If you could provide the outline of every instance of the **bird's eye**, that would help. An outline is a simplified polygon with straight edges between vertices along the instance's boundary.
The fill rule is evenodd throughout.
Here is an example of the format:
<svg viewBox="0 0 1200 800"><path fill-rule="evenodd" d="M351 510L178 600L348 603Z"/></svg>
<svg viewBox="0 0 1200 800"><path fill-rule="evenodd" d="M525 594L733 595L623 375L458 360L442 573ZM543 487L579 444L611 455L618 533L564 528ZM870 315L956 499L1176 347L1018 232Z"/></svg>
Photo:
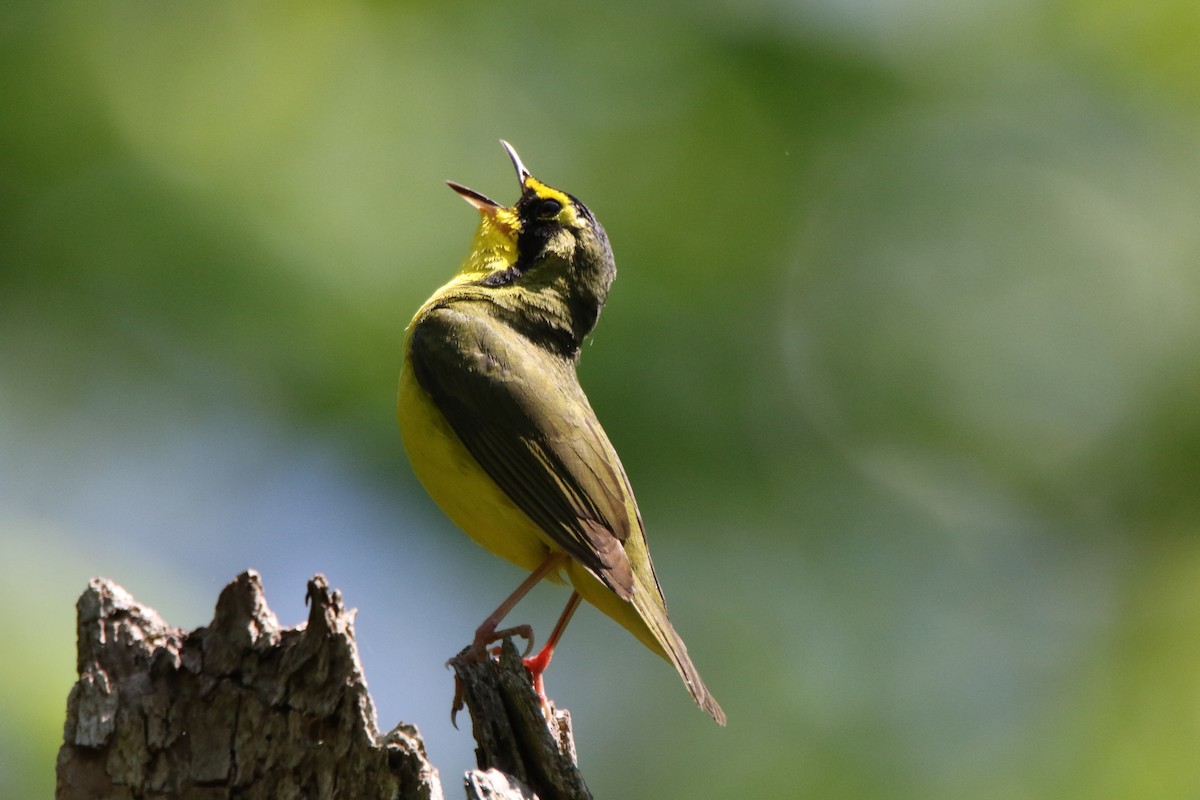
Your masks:
<svg viewBox="0 0 1200 800"><path fill-rule="evenodd" d="M537 217L544 219L549 219L555 217L562 209L562 204L557 200L550 198L546 198L541 201L537 207Z"/></svg>

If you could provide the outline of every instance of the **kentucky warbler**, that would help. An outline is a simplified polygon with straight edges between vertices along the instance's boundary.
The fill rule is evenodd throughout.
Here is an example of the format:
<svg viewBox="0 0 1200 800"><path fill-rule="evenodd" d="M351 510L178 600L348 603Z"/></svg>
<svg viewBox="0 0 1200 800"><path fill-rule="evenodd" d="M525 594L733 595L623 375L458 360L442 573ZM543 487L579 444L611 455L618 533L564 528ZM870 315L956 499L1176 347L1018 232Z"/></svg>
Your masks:
<svg viewBox="0 0 1200 800"><path fill-rule="evenodd" d="M595 326L616 271L607 233L581 201L532 177L510 145L502 141L516 169L522 196L507 208L479 193L450 181L448 185L482 214L469 254L454 277L417 311L406 331L397 413L403 440L417 477L449 517L486 549L533 573L477 630L472 652L480 656L503 632L495 630L503 617L540 579L569 580L575 591L543 651L527 662L541 691L540 675L581 596L673 664L697 704L723 725L727 718L702 681L669 617L646 543L643 522L623 467L575 375L582 342Z"/></svg>

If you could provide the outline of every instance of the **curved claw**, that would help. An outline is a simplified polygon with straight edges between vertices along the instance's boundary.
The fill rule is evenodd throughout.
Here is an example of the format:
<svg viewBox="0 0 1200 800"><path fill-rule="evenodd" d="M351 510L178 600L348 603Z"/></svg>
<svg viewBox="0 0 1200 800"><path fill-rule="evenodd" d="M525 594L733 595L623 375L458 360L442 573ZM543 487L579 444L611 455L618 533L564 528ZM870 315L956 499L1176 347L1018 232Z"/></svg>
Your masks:
<svg viewBox="0 0 1200 800"><path fill-rule="evenodd" d="M523 658L528 655L534 647L534 634L531 626L527 624L520 625L496 631L492 635L491 642L496 642L514 636L519 636L525 639L526 643L525 647L521 654Z"/></svg>
<svg viewBox="0 0 1200 800"><path fill-rule="evenodd" d="M531 625L523 624L500 630L482 628L477 631L473 643L445 662L445 666L450 669L457 663L467 663L481 660L489 655L499 657L500 648L489 649L489 645L517 635L526 640L526 644L521 654L523 659L528 656L534 645L534 635ZM455 678L455 691L450 716L452 725L457 729L456 715L464 706L464 691L462 682L456 673Z"/></svg>
<svg viewBox="0 0 1200 800"><path fill-rule="evenodd" d="M457 731L457 725L456 718L457 714L464 706L464 698L463 685L461 680L456 674L455 679L455 692L450 713L450 720L453 726Z"/></svg>

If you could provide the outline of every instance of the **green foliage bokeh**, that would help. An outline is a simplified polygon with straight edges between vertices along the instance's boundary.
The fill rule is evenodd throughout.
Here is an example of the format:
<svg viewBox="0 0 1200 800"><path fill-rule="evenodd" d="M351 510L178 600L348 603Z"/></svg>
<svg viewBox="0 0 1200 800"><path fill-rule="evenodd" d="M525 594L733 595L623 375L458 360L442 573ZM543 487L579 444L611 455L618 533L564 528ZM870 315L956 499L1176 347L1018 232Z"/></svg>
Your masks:
<svg viewBox="0 0 1200 800"><path fill-rule="evenodd" d="M0 796L47 796L73 666L71 605L90 574L109 573L176 624L200 625L218 587L247 565L271 571L273 546L254 550L252 532L311 524L339 538L336 584L385 639L393 606L360 600L381 552L415 559L449 609L430 653L450 654L517 576L469 548L414 486L390 415L403 326L420 302L452 273L470 239L474 213L439 183L449 177L505 201L516 188L497 138L513 142L536 175L583 198L608 228L620 277L580 373L637 489L673 615L731 723L720 732L693 709L667 669L602 620L581 618L551 676L551 692L576 712L584 770L598 796L989 798L1189 797L1200 793L1200 540L1200 48L1200 9L1185 2L704 2L691 4L153 3L8 2L0 29L0 556L20 609L2 615L0 637L17 649L0 667ZM452 797L470 745L439 718L413 718L403 696L381 703L384 727L409 718L436 743L433 754ZM376 645L363 650L373 691L395 680ZM298 573L327 568L315 536L313 564L290 562Z"/></svg>

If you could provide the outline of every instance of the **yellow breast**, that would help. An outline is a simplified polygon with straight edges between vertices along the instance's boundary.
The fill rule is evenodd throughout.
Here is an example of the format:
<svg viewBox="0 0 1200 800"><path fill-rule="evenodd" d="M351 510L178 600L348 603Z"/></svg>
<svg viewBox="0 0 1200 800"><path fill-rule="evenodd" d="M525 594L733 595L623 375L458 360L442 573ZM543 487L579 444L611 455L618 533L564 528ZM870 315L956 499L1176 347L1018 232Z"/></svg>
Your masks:
<svg viewBox="0 0 1200 800"><path fill-rule="evenodd" d="M406 340L404 362L400 378L397 411L401 436L415 473L429 494L447 515L474 540L495 554L529 571L536 569L553 547L548 538L532 520L514 504L479 465L457 436L428 394L418 383L411 368L409 344ZM551 575L551 580L560 581L560 577Z"/></svg>

